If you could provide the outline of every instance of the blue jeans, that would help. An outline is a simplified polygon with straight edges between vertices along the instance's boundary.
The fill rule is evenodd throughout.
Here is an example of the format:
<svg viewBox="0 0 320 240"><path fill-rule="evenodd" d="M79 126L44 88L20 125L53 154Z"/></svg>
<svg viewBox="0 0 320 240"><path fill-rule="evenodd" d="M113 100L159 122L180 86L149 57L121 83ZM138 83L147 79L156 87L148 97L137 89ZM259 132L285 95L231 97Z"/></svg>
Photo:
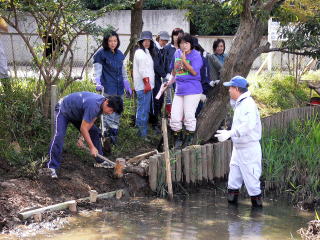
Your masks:
<svg viewBox="0 0 320 240"><path fill-rule="evenodd" d="M152 91L150 91L146 93L144 93L144 90L141 90L136 92L137 94L137 103L136 122L136 126L138 127L140 136L142 137L146 137L147 135L148 127L148 123L150 108L151 101L152 95Z"/></svg>
<svg viewBox="0 0 320 240"><path fill-rule="evenodd" d="M64 139L66 132L69 121L70 122L80 131L81 121L77 122L73 121L71 121L64 116L60 111L60 110L59 102L56 106L55 113L55 132L54 136L51 141L51 143L49 149L49 160L47 166L49 168L59 169L61 163L60 158L63 149ZM89 132L92 141L94 145L97 149L100 155L103 155L102 147L101 143L100 138L101 133L99 128L94 125L93 125ZM96 162L100 163L104 161L99 158L96 158Z"/></svg>

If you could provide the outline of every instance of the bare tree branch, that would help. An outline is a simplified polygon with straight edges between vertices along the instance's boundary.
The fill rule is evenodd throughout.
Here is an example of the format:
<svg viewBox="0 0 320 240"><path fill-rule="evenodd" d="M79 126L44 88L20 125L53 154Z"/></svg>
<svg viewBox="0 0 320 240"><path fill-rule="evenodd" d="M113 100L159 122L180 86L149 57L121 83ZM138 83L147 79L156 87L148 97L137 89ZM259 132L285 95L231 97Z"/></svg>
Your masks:
<svg viewBox="0 0 320 240"><path fill-rule="evenodd" d="M267 50L262 53L274 52L276 51L284 53L299 55L304 56L311 56L309 55L313 52L311 51L298 52L293 50L289 50L288 48L271 48Z"/></svg>

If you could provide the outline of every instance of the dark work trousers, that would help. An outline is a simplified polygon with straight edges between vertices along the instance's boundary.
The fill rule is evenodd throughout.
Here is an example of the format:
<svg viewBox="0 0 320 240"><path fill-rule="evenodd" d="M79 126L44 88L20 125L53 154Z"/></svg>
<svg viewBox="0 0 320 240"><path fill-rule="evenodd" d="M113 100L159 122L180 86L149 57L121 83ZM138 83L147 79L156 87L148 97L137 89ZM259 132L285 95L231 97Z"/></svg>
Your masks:
<svg viewBox="0 0 320 240"><path fill-rule="evenodd" d="M153 104L150 109L149 119L149 123L151 123L153 127L154 126L158 126L160 125L159 120L160 115L161 117L161 112L164 100L164 96L163 94L159 100L158 100L155 98L159 91L161 87L162 81L161 83L161 78L157 79L155 79L155 85L153 89L153 98L151 102L151 106Z"/></svg>
<svg viewBox="0 0 320 240"><path fill-rule="evenodd" d="M49 168L59 169L61 163L60 158L61 154L63 150L64 138L65 137L68 124L71 123L80 131L81 121L71 121L64 116L60 111L60 107L59 102L56 106L55 111L55 133L51 141L51 143L49 149L49 160L47 166ZM92 141L94 145L97 149L100 155L103 155L102 147L100 139L100 132L99 128L94 125L93 125L89 132ZM96 157L96 161L99 163L104 162L100 159Z"/></svg>

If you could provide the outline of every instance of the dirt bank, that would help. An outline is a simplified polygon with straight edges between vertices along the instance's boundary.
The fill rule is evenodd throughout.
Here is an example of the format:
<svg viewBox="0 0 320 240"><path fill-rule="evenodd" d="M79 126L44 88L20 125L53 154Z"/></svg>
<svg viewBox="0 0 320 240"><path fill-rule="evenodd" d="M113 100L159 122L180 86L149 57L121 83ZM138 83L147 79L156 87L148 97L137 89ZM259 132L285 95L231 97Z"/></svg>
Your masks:
<svg viewBox="0 0 320 240"><path fill-rule="evenodd" d="M120 179L113 178L113 169L97 168L93 167L94 160L89 157L85 161L76 159L68 154L64 154L64 158L59 175L59 179L53 179L46 177L33 176L32 178L22 178L15 175L16 169L12 168L4 161L0 159L0 232L7 232L12 229L21 224L30 223L30 220L22 223L17 217L17 213L27 208L46 206L64 201L76 199L88 196L88 191L92 189L102 193L125 188L127 192L136 196L143 196L146 194L152 194L148 187L147 180L134 174L126 174L124 178ZM44 219L49 221L55 218L54 214L47 214ZM86 208L85 204L79 207Z"/></svg>

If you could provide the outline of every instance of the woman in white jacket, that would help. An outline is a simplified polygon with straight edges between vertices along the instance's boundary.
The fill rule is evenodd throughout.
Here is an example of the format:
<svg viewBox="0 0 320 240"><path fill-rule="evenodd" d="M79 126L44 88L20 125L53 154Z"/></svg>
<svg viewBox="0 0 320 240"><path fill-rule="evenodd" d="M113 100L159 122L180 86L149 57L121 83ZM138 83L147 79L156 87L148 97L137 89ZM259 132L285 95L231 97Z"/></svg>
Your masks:
<svg viewBox="0 0 320 240"><path fill-rule="evenodd" d="M149 31L145 31L141 33L140 38L138 42L139 46L135 53L133 63L133 73L134 87L137 94L137 101L136 124L137 128L138 126L140 136L146 139L148 131L148 121L150 109L152 94L152 90L154 87L154 65L153 58L154 44L152 38L152 33Z"/></svg>

